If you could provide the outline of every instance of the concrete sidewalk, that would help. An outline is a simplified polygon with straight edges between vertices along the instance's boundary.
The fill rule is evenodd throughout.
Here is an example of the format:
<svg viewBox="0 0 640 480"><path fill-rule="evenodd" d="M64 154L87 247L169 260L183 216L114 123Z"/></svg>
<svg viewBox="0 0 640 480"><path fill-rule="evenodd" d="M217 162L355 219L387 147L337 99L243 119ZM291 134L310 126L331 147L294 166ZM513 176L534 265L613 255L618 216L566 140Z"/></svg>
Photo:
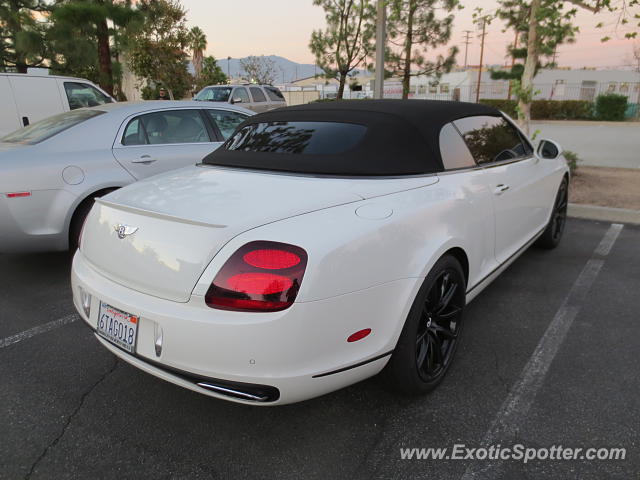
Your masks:
<svg viewBox="0 0 640 480"><path fill-rule="evenodd" d="M611 122L577 121L531 121L531 132L539 130L537 139L545 138L555 140L565 149L576 152L582 161L580 165L625 168L640 168L640 122Z"/></svg>

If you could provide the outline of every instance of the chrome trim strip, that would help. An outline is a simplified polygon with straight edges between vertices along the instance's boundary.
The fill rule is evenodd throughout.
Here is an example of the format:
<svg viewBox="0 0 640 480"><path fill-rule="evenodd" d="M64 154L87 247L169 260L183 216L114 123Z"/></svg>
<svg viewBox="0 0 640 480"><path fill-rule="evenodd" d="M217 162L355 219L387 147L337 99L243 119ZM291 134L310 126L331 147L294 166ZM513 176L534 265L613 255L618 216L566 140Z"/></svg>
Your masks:
<svg viewBox="0 0 640 480"><path fill-rule="evenodd" d="M203 222L195 220L191 220L164 213L153 211L138 207L112 202L101 198L97 197L93 199L96 203L107 206L111 208L136 214L141 214L150 217L173 221L177 223L214 228L227 228L227 225L218 224Z"/></svg>
<svg viewBox="0 0 640 480"><path fill-rule="evenodd" d="M318 378L331 375L349 370L355 368L362 366L380 359L390 355L393 353L393 350L387 352L364 361L348 366L337 369L329 372L313 375L312 378Z"/></svg>
<svg viewBox="0 0 640 480"><path fill-rule="evenodd" d="M204 382L198 382L197 385L203 388L227 395L231 395L253 401L264 402L268 401L268 396L258 396L236 390L231 389L208 383Z"/></svg>

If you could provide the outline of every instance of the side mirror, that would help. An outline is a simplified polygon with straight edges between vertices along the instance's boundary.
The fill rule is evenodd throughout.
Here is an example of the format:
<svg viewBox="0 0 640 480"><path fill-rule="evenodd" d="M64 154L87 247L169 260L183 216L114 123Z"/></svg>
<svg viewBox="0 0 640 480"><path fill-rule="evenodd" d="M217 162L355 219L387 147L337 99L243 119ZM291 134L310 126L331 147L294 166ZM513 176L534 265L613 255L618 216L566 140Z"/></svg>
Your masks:
<svg viewBox="0 0 640 480"><path fill-rule="evenodd" d="M238 97L234 97L236 98L232 98L231 103L232 104L241 103L243 102L242 98Z"/></svg>
<svg viewBox="0 0 640 480"><path fill-rule="evenodd" d="M540 142L537 148L537 153L540 158L553 160L559 157L562 151L562 149L559 144L551 140L544 139L540 141Z"/></svg>

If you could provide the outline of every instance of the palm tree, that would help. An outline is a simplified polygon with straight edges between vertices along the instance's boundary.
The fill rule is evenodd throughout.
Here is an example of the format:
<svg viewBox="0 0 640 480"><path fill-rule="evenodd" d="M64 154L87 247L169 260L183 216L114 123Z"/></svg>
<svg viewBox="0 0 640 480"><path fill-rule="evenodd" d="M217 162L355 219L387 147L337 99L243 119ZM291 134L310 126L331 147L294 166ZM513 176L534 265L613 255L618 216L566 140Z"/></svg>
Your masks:
<svg viewBox="0 0 640 480"><path fill-rule="evenodd" d="M197 79L200 75L202 70L203 57L203 53L206 48L207 44L206 34L197 26L191 29L190 34L190 47L192 51L192 60L195 72L195 76Z"/></svg>

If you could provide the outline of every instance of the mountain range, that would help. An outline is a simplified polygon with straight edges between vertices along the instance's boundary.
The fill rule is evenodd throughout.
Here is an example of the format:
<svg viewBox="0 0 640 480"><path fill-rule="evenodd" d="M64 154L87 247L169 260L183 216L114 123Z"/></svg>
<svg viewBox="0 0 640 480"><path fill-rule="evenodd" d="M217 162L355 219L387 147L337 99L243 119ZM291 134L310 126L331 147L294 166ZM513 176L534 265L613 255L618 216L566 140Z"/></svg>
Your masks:
<svg viewBox="0 0 640 480"><path fill-rule="evenodd" d="M271 60L275 63L276 76L274 84L290 83L296 80L314 76L314 75L323 73L321 69L315 65L311 64L305 64L297 63L280 56L274 55L263 56ZM218 64L225 74L235 77L241 76L243 72L241 64L241 60L245 60L246 58L231 58L229 61L226 57L217 59Z"/></svg>

